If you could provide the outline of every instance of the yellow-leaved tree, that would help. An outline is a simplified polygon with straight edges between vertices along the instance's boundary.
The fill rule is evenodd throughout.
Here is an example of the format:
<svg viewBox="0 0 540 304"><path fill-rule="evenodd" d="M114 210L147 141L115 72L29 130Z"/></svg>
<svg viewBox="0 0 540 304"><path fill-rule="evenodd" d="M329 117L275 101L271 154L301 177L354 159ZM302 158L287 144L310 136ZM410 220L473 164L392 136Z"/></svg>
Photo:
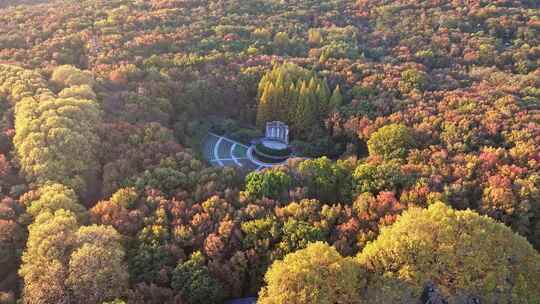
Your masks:
<svg viewBox="0 0 540 304"><path fill-rule="evenodd" d="M20 161L21 168L29 180L40 185L49 182L55 182L63 184L75 190L79 193L84 193L88 177L94 175L97 168L96 151L99 141L94 129L100 124L100 111L96 102L88 99L71 98L57 98L48 96L39 98L25 98L16 105L15 114L15 126L16 134L14 138L14 142Z"/></svg>
<svg viewBox="0 0 540 304"><path fill-rule="evenodd" d="M416 300L420 298L427 284L433 284L449 303L474 303L475 299L483 303L540 303L540 256L525 238L514 233L510 228L489 218L470 211L456 211L440 202L432 205L427 209L412 208L407 211L391 226L383 228L377 240L367 245L357 258L361 266L367 270L370 278L366 296L370 303L387 303L412 295Z"/></svg>
<svg viewBox="0 0 540 304"><path fill-rule="evenodd" d="M287 255L283 260L276 261L270 268L265 276L266 287L262 288L258 304L346 304L359 303L359 296L361 272L357 264L350 258L344 258L333 247L321 242L311 243L306 248Z"/></svg>
<svg viewBox="0 0 540 304"><path fill-rule="evenodd" d="M38 197L25 201L27 214L28 213L36 218L39 214L47 211L53 213L61 209L73 212L79 221L84 221L87 216L87 211L83 205L79 204L77 195L73 190L61 184L53 183L49 183L38 189L36 193Z"/></svg>

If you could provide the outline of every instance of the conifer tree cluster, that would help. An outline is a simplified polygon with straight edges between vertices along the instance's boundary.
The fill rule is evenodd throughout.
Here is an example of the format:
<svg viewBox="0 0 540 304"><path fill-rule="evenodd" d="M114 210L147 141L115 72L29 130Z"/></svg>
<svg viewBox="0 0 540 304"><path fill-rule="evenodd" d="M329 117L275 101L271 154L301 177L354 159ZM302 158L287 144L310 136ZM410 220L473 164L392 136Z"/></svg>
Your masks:
<svg viewBox="0 0 540 304"><path fill-rule="evenodd" d="M328 86L326 79L318 77L313 71L309 71L292 63L285 63L281 65L276 66L261 79L258 89L259 95L259 103L257 111L257 127L263 127L266 122L276 120L283 121L289 124L293 133L300 137L307 137L306 130L312 130L320 126L320 121L325 118L330 111L338 107L342 104L342 98L339 85L332 92Z"/></svg>

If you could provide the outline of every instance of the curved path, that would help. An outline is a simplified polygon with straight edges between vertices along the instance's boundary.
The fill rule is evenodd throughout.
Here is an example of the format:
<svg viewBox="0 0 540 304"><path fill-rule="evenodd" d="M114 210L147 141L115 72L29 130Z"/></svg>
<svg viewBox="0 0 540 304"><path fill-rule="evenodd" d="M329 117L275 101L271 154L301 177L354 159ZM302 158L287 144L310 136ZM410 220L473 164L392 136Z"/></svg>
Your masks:
<svg viewBox="0 0 540 304"><path fill-rule="evenodd" d="M218 164L222 166L224 165L221 159L219 158L218 157L219 153L217 152L219 151L218 149L223 139L223 137L219 137L219 138L214 147L214 153L215 159L218 163Z"/></svg>
<svg viewBox="0 0 540 304"><path fill-rule="evenodd" d="M280 163L271 164L262 162L253 156L254 146L250 146L248 149L247 154L248 158L254 163L260 167L259 169L264 168L266 168L279 165L286 163L286 160Z"/></svg>
<svg viewBox="0 0 540 304"><path fill-rule="evenodd" d="M242 167L242 165L239 161L237 157L234 156L234 150L238 145L239 144L235 143L231 146L230 150L230 154L234 162L240 167Z"/></svg>
<svg viewBox="0 0 540 304"><path fill-rule="evenodd" d="M236 141L210 132L205 143L205 156L210 163L216 166L232 166L241 167L253 170L259 170L277 165L279 164L270 164L262 162L253 157L253 146L250 147Z"/></svg>

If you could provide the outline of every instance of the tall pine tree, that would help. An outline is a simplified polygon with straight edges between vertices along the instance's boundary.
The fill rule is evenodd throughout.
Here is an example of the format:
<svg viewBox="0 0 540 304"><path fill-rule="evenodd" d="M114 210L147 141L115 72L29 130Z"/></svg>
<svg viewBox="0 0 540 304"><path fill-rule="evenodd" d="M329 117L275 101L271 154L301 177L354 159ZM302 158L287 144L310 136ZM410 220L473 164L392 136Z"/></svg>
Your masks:
<svg viewBox="0 0 540 304"><path fill-rule="evenodd" d="M269 121L271 114L270 112L269 99L270 90L267 89L267 86L263 86L266 87L262 90L262 94L259 98L259 104L257 109L256 124L258 127L262 127L265 123L267 121Z"/></svg>
<svg viewBox="0 0 540 304"><path fill-rule="evenodd" d="M331 94L327 84L326 79L318 78L315 72L310 71L291 63L285 63L275 67L263 76L259 84L259 90L258 94L259 102L256 121L258 127L263 128L266 122L276 120L287 122L291 127L291 131L295 134L305 134L307 130L318 128L330 109L330 99Z"/></svg>
<svg viewBox="0 0 540 304"><path fill-rule="evenodd" d="M314 91L310 90L309 86L303 81L301 85L296 111L296 115L295 120L293 125L297 134L304 136L308 134L307 130L311 130L315 127L318 127L317 120L318 107L317 104L317 98Z"/></svg>
<svg viewBox="0 0 540 304"><path fill-rule="evenodd" d="M334 110L340 107L343 103L343 98L341 94L340 87L341 86L337 85L333 92L329 102L330 104L330 110Z"/></svg>

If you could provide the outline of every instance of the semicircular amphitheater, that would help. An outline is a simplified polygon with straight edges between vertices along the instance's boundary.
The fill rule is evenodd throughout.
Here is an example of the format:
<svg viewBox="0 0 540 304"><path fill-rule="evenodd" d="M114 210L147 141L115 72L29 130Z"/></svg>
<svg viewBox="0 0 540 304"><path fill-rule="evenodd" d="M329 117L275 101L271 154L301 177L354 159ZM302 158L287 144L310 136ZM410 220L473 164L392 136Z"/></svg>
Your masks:
<svg viewBox="0 0 540 304"><path fill-rule="evenodd" d="M213 166L229 166L245 168L247 170L260 170L285 163L292 154L288 144L288 128L284 129L280 122L272 122L267 125L266 137L252 141L250 146L241 143L232 139L213 133L209 133L204 142L204 156Z"/></svg>

